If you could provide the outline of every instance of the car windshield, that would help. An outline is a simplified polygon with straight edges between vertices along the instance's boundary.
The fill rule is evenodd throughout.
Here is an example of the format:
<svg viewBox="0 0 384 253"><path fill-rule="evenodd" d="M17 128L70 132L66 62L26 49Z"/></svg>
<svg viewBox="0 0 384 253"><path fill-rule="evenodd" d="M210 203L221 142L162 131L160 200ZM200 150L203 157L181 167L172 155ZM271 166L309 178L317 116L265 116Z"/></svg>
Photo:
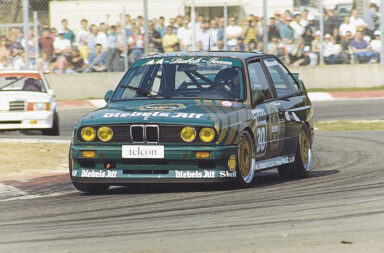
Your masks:
<svg viewBox="0 0 384 253"><path fill-rule="evenodd" d="M0 79L0 92L3 91L26 91L43 92L45 91L44 86L41 79L34 78L30 77L16 76L1 76Z"/></svg>
<svg viewBox="0 0 384 253"><path fill-rule="evenodd" d="M141 99L189 99L239 100L243 100L245 96L243 78L243 71L242 64L239 60L230 58L178 57L172 57L168 58L161 58L143 59L138 61L131 67L122 80L112 98L112 102L117 101Z"/></svg>

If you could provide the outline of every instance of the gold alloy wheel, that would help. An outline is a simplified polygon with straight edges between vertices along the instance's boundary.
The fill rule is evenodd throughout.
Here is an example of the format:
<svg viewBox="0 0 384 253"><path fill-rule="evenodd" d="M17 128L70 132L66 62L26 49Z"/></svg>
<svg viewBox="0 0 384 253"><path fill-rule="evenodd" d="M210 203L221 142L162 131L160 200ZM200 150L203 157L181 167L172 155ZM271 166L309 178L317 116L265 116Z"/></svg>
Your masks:
<svg viewBox="0 0 384 253"><path fill-rule="evenodd" d="M251 183L253 178L252 163L253 152L252 139L249 133L245 131L241 134L238 151L238 155L239 171L244 182L248 184L249 183Z"/></svg>
<svg viewBox="0 0 384 253"><path fill-rule="evenodd" d="M311 164L312 162L310 142L309 134L305 127L301 130L300 137L300 156L302 164L305 170L308 171L311 169Z"/></svg>

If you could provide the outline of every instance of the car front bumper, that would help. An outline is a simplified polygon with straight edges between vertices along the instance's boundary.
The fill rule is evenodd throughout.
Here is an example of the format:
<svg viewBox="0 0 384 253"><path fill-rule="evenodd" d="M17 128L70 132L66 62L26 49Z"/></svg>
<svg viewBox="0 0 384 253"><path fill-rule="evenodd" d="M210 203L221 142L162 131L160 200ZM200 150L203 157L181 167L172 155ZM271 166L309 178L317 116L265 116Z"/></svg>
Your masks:
<svg viewBox="0 0 384 253"><path fill-rule="evenodd" d="M5 111L1 112L0 110L0 130L7 130L30 129L43 129L52 128L53 116L53 112L49 111L29 111L17 112Z"/></svg>
<svg viewBox="0 0 384 253"><path fill-rule="evenodd" d="M70 169L72 181L81 183L104 183L113 184L138 183L167 183L171 182L186 183L212 182L227 181L236 178L236 170L232 163L230 168L228 160L237 156L237 146L164 146L164 158L160 159L122 159L122 146L96 146L74 145L71 148L71 158L72 166ZM206 159L201 159L195 158L195 153L199 151L205 151L210 153L210 158ZM96 151L96 158L82 158L82 151Z"/></svg>

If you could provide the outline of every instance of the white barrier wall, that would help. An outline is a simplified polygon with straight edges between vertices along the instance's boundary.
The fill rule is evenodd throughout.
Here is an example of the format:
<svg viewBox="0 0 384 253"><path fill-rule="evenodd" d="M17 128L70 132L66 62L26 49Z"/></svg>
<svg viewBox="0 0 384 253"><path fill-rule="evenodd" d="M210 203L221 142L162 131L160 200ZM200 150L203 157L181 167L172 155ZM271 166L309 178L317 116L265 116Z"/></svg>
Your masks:
<svg viewBox="0 0 384 253"><path fill-rule="evenodd" d="M316 88L335 88L358 87L370 87L384 85L384 65L376 64L357 64L355 65L338 65L316 66L311 66L291 68L291 71L300 73L300 77L304 82L307 89ZM73 74L52 74L46 75L52 89L54 89L58 100L74 100L94 98L103 98L106 91L115 88L122 77L124 72L110 72L108 73L95 73Z"/></svg>

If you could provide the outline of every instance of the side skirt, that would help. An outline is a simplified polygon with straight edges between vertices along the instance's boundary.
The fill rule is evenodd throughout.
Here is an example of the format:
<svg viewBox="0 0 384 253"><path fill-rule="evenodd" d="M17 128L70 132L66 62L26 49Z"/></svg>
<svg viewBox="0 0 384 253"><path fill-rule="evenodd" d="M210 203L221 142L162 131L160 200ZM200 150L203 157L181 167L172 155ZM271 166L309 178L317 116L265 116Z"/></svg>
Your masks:
<svg viewBox="0 0 384 253"><path fill-rule="evenodd" d="M252 167L253 171L259 171L268 169L272 168L285 164L293 163L295 160L295 155L291 155L287 156L281 156L256 162L256 161L254 158L252 162Z"/></svg>

